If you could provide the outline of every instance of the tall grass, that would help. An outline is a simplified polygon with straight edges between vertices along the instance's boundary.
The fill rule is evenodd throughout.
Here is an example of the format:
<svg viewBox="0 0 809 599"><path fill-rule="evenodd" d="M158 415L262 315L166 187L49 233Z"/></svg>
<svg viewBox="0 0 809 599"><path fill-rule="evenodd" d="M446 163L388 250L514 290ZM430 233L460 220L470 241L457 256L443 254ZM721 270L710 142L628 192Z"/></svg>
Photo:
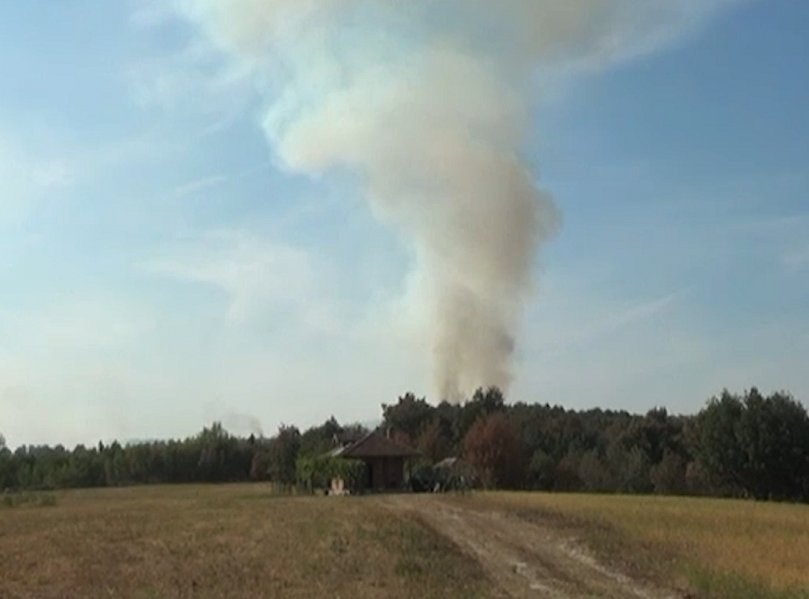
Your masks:
<svg viewBox="0 0 809 599"><path fill-rule="evenodd" d="M290 599L319 599L323 597L350 597L354 599L478 599L495 595L481 567L417 518L395 513L375 498L322 498L285 495L286 490L269 484L243 485L195 485L72 490L59 494L59 507L47 510L0 510L0 597L79 597L86 599L168 597L202 599L222 599L232 597L282 597Z"/></svg>
<svg viewBox="0 0 809 599"><path fill-rule="evenodd" d="M23 506L42 507L50 507L57 505L57 498L55 494L51 493L26 491L16 492L11 492L5 491L0 496L0 507L5 508L15 508Z"/></svg>
<svg viewBox="0 0 809 599"><path fill-rule="evenodd" d="M809 506L701 498L690 498L522 493L485 494L482 499L499 503L512 509L533 511L538 516L558 517L575 526L604 551L622 553L620 558L685 582L688 587L705 597L728 599L809 599Z"/></svg>

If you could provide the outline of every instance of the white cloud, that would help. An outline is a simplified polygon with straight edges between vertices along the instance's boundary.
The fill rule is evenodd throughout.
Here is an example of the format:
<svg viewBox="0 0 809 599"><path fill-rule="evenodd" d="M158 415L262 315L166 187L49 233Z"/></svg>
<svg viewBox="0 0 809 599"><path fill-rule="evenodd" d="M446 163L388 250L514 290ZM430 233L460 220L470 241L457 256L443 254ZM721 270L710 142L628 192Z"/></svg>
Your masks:
<svg viewBox="0 0 809 599"><path fill-rule="evenodd" d="M70 186L75 183L77 176L75 167L68 161L60 157L41 157L32 155L23 144L18 142L14 137L0 130L0 224L9 223L16 224L30 213L36 203L52 192Z"/></svg>
<svg viewBox="0 0 809 599"><path fill-rule="evenodd" d="M362 309L367 318L348 319L340 298L339 280L352 277L350 266L333 275L329 259L305 248L239 230L196 235L156 253L142 267L155 276L190 283L185 290L216 290L223 298L221 319L234 326L200 344L178 337L170 348L156 339L154 319L136 307L106 299L73 300L21 316L0 313L0 423L12 441L91 442L94 436L155 437L188 434L215 417L247 422L253 414L270 432L279 421L305 425L324 420L333 410L339 418L367 419L378 415L379 404L410 388L419 393L427 392L429 347L412 348L401 306L379 301ZM578 280L575 272L567 282L548 277L530 313L525 340L519 347L524 360L512 399L561 401L570 406L588 402L644 409L652 403L669 403L673 409L682 397L699 403L707 393L737 381L779 381L800 393L799 364L779 373L777 344L771 340L773 358L765 364L723 357L732 344L707 339L683 317L684 297L667 289L643 290L621 296L602 280ZM249 62L234 65L201 41L182 49L133 63L128 73L132 96L142 108L168 114L171 126L159 142L145 138L64 156L33 156L0 141L0 211L13 195L29 207L41 194L86 180L86 169L117 168L138 158L181 148L189 141L176 133L187 114L209 117L212 129L225 125L251 101L253 73ZM648 21L657 23L638 38L630 29L619 32L581 68L599 68L653 51L695 31L730 0L648 0ZM174 3L142 0L134 5L133 25L146 30L167 24ZM216 173L164 189L180 197L226 182L223 175ZM278 328L255 344L241 333L261 328L265 314ZM537 7L559 6L564 11L584 3L546 2ZM664 23L651 16L668 13L678 17ZM283 231L300 213L275 226ZM800 249L789 259L803 261ZM324 208L320 202L302 209Z"/></svg>
<svg viewBox="0 0 809 599"><path fill-rule="evenodd" d="M606 317L590 334L591 338L601 334L612 333L659 316L671 308L680 294L676 293L659 298L641 301L630 302L609 313Z"/></svg>
<svg viewBox="0 0 809 599"><path fill-rule="evenodd" d="M151 58L132 63L126 73L133 101L142 108L190 112L214 117L206 132L217 131L231 122L251 104L256 89L272 88L279 83L279 74L290 66L283 63L293 57L281 50L273 60L264 61L262 45L281 30L286 30L335 9L350 13L352 6L361 2L342 0L323 0L220 3L216 0L179 0L175 2L132 0L131 23L148 34L166 23L190 20L202 24L205 32L178 50L164 51ZM732 6L758 0L558 0L538 2L518 0L503 3L503 15L512 15L519 24L514 43L523 45L526 56L536 56L547 80L567 77L605 68L654 53L698 32L717 15ZM459 13L458 22L463 22L466 6L452 8L455 0L446 0L445 5ZM413 4L413 15L430 4L426 1ZM342 69L347 67L334 55L335 65ZM474 4L473 0L461 0L460 4ZM368 40L357 40L359 48Z"/></svg>
<svg viewBox="0 0 809 599"><path fill-rule="evenodd" d="M171 192L170 196L176 198L192 195L200 191L211 188L220 186L233 181L247 178L269 168L271 163L266 162L262 162L255 165L244 168L232 174L217 174L207 175L179 184Z"/></svg>
<svg viewBox="0 0 809 599"><path fill-rule="evenodd" d="M229 122L245 109L252 96L252 71L250 65L233 61L223 56L203 40L194 40L178 50L158 52L150 58L140 58L131 62L124 74L132 100L139 108L147 110L171 111L185 115L202 116L213 120L211 127Z"/></svg>
<svg viewBox="0 0 809 599"><path fill-rule="evenodd" d="M136 28L152 29L165 24L173 20L175 13L174 2L167 0L158 1L152 0L130 0L131 7L130 20L130 24Z"/></svg>
<svg viewBox="0 0 809 599"><path fill-rule="evenodd" d="M99 297L71 298L41 309L8 310L0 311L0 324L4 333L0 348L10 353L32 351L39 352L79 351L84 352L103 351L125 347L153 330L154 322L150 315L125 303Z"/></svg>
<svg viewBox="0 0 809 599"><path fill-rule="evenodd" d="M228 177L221 175L210 175L180 184L173 191L172 195L175 197L182 197L193 194L199 191L225 183L228 179Z"/></svg>
<svg viewBox="0 0 809 599"><path fill-rule="evenodd" d="M226 319L233 324L243 324L258 316L293 313L305 326L320 330L333 330L341 327L327 299L327 269L311 253L287 244L264 241L246 232L225 230L205 235L181 246L167 256L150 260L142 265L145 270L155 274L203 284L220 289L228 296Z"/></svg>
<svg viewBox="0 0 809 599"><path fill-rule="evenodd" d="M380 404L407 390L426 391L423 356L405 347L379 322L356 333L335 317L337 300L329 294L327 269L298 250L260 242L247 233L230 231L207 235L188 243L147 266L163 275L221 290L227 299L222 318L245 325L218 328L200 315L198 302L189 301L190 328L207 330L194 340L174 333L187 325L174 322L171 313L162 321L125 302L89 298L18 315L4 312L0 317L0 428L11 443L93 443L99 439L164 438L191 434L218 418L237 432L250 433L258 421L270 433L281 421L307 427L334 414L342 420L365 420L378 416ZM263 327L258 317L271 314L273 334L252 336L254 329Z"/></svg>
<svg viewBox="0 0 809 599"><path fill-rule="evenodd" d="M37 188L44 190L67 187L75 183L77 174L74 167L62 159L56 159L37 167L33 173L33 180Z"/></svg>
<svg viewBox="0 0 809 599"><path fill-rule="evenodd" d="M656 297L632 299L610 297L605 291L609 286L614 269L602 264L594 270L588 267L583 270L575 266L568 266L567 272L548 272L541 290L529 311L526 337L533 349L545 355L572 351L592 344L605 342L632 329L648 325L656 320L667 321L679 307L687 292L683 290Z"/></svg>
<svg viewBox="0 0 809 599"><path fill-rule="evenodd" d="M91 295L69 299L60 298L48 305L36 308L27 307L13 311L7 307L0 312L0 428L12 444L50 442L75 443L92 441L94 436L125 433L125 423L121 418L122 402L136 400L123 392L134 378L134 365L127 365L124 356L136 355L154 332L154 321L148 312L126 300ZM149 399L145 393L139 400Z"/></svg>

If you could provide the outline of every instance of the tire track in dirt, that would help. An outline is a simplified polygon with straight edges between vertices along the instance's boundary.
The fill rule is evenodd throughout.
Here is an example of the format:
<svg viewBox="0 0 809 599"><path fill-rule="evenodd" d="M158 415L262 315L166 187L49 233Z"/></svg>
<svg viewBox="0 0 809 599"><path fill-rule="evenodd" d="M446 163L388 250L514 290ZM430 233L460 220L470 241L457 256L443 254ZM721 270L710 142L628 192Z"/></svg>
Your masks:
<svg viewBox="0 0 809 599"><path fill-rule="evenodd" d="M462 507L434 495L414 495L381 498L387 506L404 515L417 518L452 541L468 554L477 560L506 597L514 599L680 599L680 594L649 587L603 565L582 547L554 531L503 512Z"/></svg>

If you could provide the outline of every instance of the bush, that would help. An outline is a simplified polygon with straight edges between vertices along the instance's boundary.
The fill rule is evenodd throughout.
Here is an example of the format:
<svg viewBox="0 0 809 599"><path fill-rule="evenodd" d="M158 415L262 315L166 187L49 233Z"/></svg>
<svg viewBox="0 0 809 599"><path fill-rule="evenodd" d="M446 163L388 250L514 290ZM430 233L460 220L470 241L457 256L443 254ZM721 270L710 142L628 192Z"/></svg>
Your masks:
<svg viewBox="0 0 809 599"><path fill-rule="evenodd" d="M358 487L365 473L365 463L360 460L323 456L318 457L307 457L299 458L296 463L296 471L298 484L310 491L329 488L331 483L332 479L339 478L343 480L347 488L354 489Z"/></svg>
<svg viewBox="0 0 809 599"><path fill-rule="evenodd" d="M3 492L0 501L0 506L7 508L15 508L23 506L46 507L56 506L57 502L57 498L55 494L51 493L42 493L24 491L22 492Z"/></svg>
<svg viewBox="0 0 809 599"><path fill-rule="evenodd" d="M55 494L49 493L41 493L37 495L36 505L40 507L51 507L57 505L57 498Z"/></svg>
<svg viewBox="0 0 809 599"><path fill-rule="evenodd" d="M427 463L423 463L414 467L410 477L410 487L412 491L419 493L432 492L438 483L438 475L433 466Z"/></svg>

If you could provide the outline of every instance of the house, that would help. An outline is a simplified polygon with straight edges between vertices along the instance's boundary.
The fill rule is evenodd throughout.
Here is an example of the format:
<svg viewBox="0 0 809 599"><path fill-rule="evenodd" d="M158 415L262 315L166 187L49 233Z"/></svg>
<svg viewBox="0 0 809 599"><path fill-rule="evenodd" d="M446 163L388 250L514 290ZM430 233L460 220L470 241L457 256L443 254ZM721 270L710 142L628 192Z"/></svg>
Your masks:
<svg viewBox="0 0 809 599"><path fill-rule="evenodd" d="M374 491L403 489L409 478L409 463L420 454L412 448L397 442L378 431L373 431L359 438L335 438L336 447L328 454L332 457L361 460L366 466L363 480L358 484L359 488ZM339 489L339 495L344 492L343 481L332 481L332 491Z"/></svg>

